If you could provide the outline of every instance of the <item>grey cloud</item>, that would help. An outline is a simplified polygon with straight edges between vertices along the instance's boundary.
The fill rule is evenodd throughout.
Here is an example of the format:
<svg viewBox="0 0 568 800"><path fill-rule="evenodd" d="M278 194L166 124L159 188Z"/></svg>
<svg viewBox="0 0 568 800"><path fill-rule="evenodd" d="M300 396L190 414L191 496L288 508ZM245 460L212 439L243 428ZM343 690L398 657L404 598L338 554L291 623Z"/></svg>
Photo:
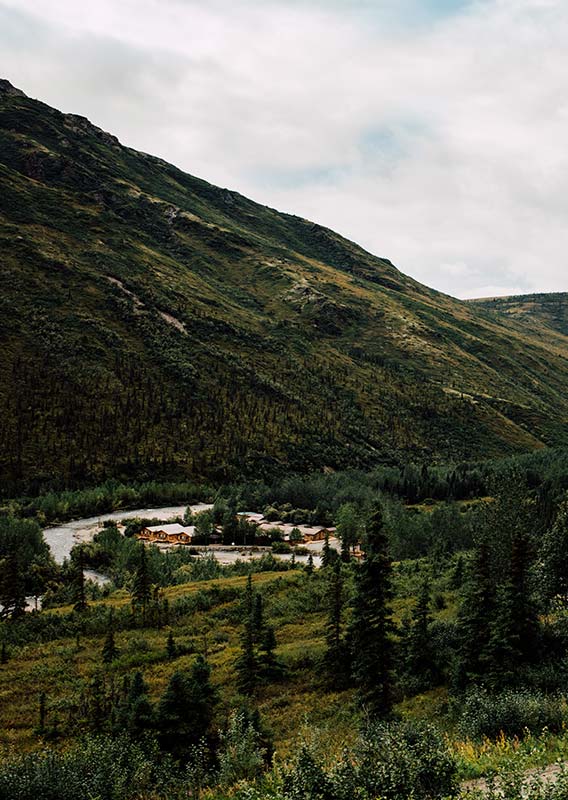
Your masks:
<svg viewBox="0 0 568 800"><path fill-rule="evenodd" d="M449 0L389 2L247 2L180 0L102 0L89 6L56 0L0 0L0 40L5 76L29 94L64 109L87 115L130 145L161 156L210 181L232 187L264 203L311 218L337 229L426 283L459 296L515 291L568 289L564 255L568 251L567 198L568 72L568 11L563 0L499 0L465 3ZM424 10L419 25L414 24L418 7Z"/></svg>

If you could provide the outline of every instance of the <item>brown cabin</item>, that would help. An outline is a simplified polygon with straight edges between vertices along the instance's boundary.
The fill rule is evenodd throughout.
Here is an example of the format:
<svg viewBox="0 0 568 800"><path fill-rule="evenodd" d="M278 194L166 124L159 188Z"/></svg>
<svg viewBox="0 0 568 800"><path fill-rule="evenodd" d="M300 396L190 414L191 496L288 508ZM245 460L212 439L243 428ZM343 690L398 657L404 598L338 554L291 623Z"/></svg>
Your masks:
<svg viewBox="0 0 568 800"><path fill-rule="evenodd" d="M178 523L165 524L144 527L137 537L140 541L146 541L154 543L173 544L182 544L187 545L191 543L195 535L195 530L194 526L183 526Z"/></svg>

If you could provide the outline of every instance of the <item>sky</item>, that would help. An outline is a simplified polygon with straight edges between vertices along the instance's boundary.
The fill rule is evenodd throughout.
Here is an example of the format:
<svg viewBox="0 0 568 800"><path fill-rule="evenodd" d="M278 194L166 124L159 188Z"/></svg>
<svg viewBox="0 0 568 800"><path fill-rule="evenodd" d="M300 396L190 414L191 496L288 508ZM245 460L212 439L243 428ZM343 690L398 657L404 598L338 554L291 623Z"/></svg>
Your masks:
<svg viewBox="0 0 568 800"><path fill-rule="evenodd" d="M0 0L0 74L24 92L64 111L82 114L130 146L162 157L191 173L278 209L303 216L334 229L374 253L392 260L402 271L439 290L464 298L568 289L568 2L564 0L98 0L89 4L72 0Z"/></svg>

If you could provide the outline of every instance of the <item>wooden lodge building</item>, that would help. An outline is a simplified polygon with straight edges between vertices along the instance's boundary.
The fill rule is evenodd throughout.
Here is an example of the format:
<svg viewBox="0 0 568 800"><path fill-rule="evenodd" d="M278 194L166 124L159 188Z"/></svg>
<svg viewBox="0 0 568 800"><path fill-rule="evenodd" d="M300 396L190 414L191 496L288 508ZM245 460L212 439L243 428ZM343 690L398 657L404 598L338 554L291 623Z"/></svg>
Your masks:
<svg viewBox="0 0 568 800"><path fill-rule="evenodd" d="M139 540L159 544L177 544L190 545L195 535L195 530L194 526L183 526L178 523L168 523L159 525L144 527L137 537Z"/></svg>
<svg viewBox="0 0 568 800"><path fill-rule="evenodd" d="M293 530L299 531L301 538L297 542L306 544L325 540L326 534L330 537L335 536L335 528L331 527L327 528L319 526L313 526L302 524L295 525L288 523L262 521L257 524L257 530L261 533L268 533L272 531L279 531L283 541L289 542Z"/></svg>

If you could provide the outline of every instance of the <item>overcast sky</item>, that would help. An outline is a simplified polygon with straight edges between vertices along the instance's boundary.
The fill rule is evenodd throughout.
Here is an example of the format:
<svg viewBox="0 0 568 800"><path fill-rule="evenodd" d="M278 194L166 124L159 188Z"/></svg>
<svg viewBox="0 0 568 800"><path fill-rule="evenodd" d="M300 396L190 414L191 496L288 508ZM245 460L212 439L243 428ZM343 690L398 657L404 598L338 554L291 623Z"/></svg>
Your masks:
<svg viewBox="0 0 568 800"><path fill-rule="evenodd" d="M344 234L428 285L460 297L568 289L568 0L149 0L0 0L0 74L29 94L63 110L83 114L130 146L161 156L189 172L277 208L315 220Z"/></svg>

